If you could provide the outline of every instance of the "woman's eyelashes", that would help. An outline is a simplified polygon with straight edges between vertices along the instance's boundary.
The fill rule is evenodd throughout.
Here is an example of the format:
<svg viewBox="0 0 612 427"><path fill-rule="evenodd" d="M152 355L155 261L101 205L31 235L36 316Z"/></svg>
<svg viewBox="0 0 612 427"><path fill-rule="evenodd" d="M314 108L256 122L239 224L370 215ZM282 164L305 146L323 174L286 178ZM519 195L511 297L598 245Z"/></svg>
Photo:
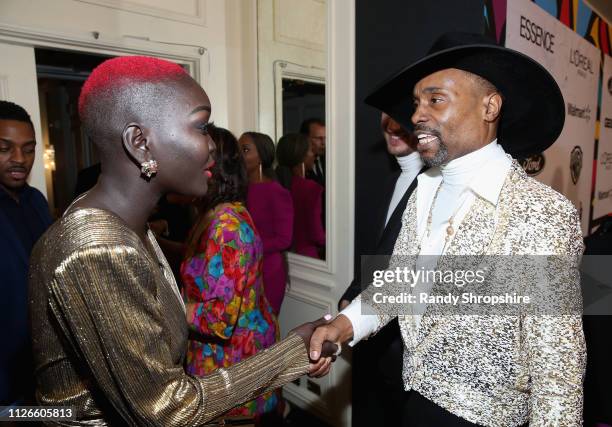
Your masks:
<svg viewBox="0 0 612 427"><path fill-rule="evenodd" d="M215 127L214 122L208 122L198 126L198 128L202 134L207 135L208 135L211 130Z"/></svg>

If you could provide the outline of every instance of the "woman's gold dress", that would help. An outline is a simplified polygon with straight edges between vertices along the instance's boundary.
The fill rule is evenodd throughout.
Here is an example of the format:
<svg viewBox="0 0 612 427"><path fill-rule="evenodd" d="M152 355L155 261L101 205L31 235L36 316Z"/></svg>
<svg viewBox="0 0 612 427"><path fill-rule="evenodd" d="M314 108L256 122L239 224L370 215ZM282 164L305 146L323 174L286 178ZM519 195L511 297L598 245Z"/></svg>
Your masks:
<svg viewBox="0 0 612 427"><path fill-rule="evenodd" d="M302 338L293 334L266 350L227 369L220 369L202 378L186 375L183 368L188 331L183 304L166 261L149 231L149 239L158 259L152 257L136 234L116 215L101 209L80 209L70 212L53 225L38 242L32 254L30 276L30 302L37 399L40 405L72 406L76 409L77 419L64 425L101 425L196 426L216 418L231 408L295 379L308 371L308 357Z"/></svg>

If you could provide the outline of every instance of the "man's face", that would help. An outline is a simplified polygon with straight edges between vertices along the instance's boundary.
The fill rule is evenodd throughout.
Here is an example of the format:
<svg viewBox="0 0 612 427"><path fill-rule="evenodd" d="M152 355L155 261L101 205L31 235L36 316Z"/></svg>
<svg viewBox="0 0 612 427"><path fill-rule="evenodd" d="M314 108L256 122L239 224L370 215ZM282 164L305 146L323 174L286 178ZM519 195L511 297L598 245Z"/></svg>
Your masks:
<svg viewBox="0 0 612 427"><path fill-rule="evenodd" d="M314 154L320 156L324 156L325 154L326 132L326 128L316 123L312 123L310 126L309 137L312 147Z"/></svg>
<svg viewBox="0 0 612 427"><path fill-rule="evenodd" d="M417 139L413 134L407 131L398 123L385 113L382 113L381 123L381 127L386 143L388 153L399 158L410 154L416 150Z"/></svg>
<svg viewBox="0 0 612 427"><path fill-rule="evenodd" d="M469 73L456 69L446 69L434 73L422 79L415 85L413 93L415 106L415 111L412 117L418 142L417 148L426 166L438 166L476 150L487 143L487 125L483 118L486 110L485 96L479 88Z"/></svg>
<svg viewBox="0 0 612 427"><path fill-rule="evenodd" d="M26 185L26 181L34 162L36 141L33 128L29 123L13 120L0 120L0 185L10 191L18 190Z"/></svg>

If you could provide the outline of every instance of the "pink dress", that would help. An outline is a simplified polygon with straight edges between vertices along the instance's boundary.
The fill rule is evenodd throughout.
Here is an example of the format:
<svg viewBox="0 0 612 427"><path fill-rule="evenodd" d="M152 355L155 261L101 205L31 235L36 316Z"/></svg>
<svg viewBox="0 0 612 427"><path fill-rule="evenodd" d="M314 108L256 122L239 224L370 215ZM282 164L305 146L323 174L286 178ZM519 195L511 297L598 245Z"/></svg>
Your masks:
<svg viewBox="0 0 612 427"><path fill-rule="evenodd" d="M287 270L283 252L289 249L292 241L293 221L294 210L291 195L285 188L275 181L251 184L248 189L247 206L263 242L264 255L263 262L263 276L265 295L277 316L284 298L287 279Z"/></svg>
<svg viewBox="0 0 612 427"><path fill-rule="evenodd" d="M293 176L291 186L291 194L293 198L293 205L295 214L294 221L293 247L295 252L301 255L317 258L319 258L318 247L325 247L325 231L321 222L322 214L322 196L325 189L313 180L306 179L297 176Z"/></svg>

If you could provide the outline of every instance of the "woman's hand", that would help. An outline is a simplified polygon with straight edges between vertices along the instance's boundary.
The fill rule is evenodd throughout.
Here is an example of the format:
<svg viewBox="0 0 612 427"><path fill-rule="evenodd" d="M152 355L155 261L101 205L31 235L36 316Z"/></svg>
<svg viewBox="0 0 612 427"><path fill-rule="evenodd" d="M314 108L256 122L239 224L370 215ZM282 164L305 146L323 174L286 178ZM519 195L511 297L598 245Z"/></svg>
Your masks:
<svg viewBox="0 0 612 427"><path fill-rule="evenodd" d="M308 375L316 378L324 376L331 370L331 363L335 360L338 353L339 346L329 341L325 341L322 345L320 357L315 360L310 359L309 371ZM295 328L290 332L292 332L301 337L304 342L308 354L310 354L310 342L312 335L317 327L329 324L332 316L328 314L324 317L315 321L306 323Z"/></svg>

